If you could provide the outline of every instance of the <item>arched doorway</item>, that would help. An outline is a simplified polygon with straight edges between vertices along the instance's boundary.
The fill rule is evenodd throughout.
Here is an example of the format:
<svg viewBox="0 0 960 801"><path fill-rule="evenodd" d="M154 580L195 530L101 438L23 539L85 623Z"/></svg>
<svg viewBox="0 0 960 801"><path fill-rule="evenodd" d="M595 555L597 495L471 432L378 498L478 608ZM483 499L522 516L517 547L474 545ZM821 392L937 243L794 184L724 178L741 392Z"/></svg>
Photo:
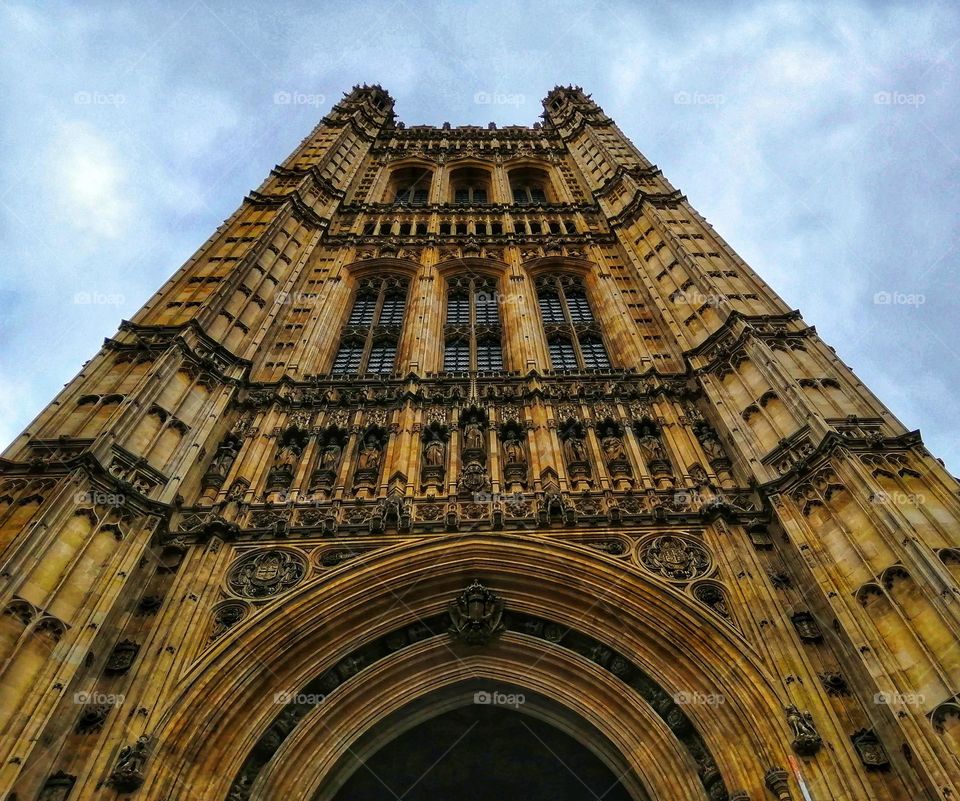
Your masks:
<svg viewBox="0 0 960 801"><path fill-rule="evenodd" d="M705 801L739 786L765 790L764 770L784 762L781 707L771 680L744 651L735 632L668 586L638 572L626 577L623 564L589 549L518 535L446 537L387 549L351 563L267 606L210 649L182 682L182 695L155 730L156 749L144 789L145 795L179 801L195 797L332 801L354 770L337 771L351 750L367 759L412 727L465 704L462 689L516 687L551 700L557 709L527 705L522 712L537 715L594 753L637 801ZM507 601L507 630L481 647L458 642L448 633L450 601L478 577ZM678 692L699 698L722 693L724 704L677 706ZM570 582L571 561L576 560L578 581ZM599 742L581 723L603 734ZM309 700L277 704L289 696ZM462 694L457 702L445 695L454 690Z"/></svg>
<svg viewBox="0 0 960 801"><path fill-rule="evenodd" d="M522 693L476 690L477 703L468 703L416 724L364 759L353 748L340 769L349 775L333 797L334 801L377 801L394 796L409 801L435 801L454 797L463 801L504 801L521 797L526 801L562 801L566 799L604 799L608 801L635 801L611 767L572 736L541 717L520 711L527 700ZM598 743L603 736L594 730Z"/></svg>

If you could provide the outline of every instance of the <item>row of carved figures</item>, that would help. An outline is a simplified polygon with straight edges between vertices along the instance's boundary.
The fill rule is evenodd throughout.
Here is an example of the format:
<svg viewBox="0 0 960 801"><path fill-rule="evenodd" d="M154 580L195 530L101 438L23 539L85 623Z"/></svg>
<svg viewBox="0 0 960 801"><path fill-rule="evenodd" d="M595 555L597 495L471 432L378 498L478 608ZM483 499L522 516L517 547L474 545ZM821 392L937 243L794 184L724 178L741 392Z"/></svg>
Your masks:
<svg viewBox="0 0 960 801"><path fill-rule="evenodd" d="M421 433L420 490L428 495L441 494L451 464L451 448L455 442L459 453L458 492L473 493L489 490L488 420L482 412L469 412L452 429L444 423L430 423ZM607 472L617 489L629 490L636 486L634 472L638 467L644 471L656 489L674 489L678 484L674 464L665 445L659 425L647 419L635 422L631 427L640 465L634 465L627 442L627 432L621 424L607 420L596 426L600 454ZM350 446L350 435L343 429L332 425L316 434L316 457L309 481L308 495L329 499L337 483L345 452ZM292 424L279 435L266 480L266 493L282 493L291 489L312 435L304 428ZM387 430L374 424L358 434L351 487L355 495L368 498L375 493L389 438ZM594 489L596 478L587 430L582 421L569 420L558 427L559 440L572 490ZM510 421L496 428L504 485L510 492L528 489L529 443L525 428L517 421ZM213 501L242 450L243 438L232 431L220 444L202 480L205 499ZM732 486L731 464L713 428L702 422L693 430L721 486ZM688 472L698 485L710 483L706 470L698 463L688 466Z"/></svg>

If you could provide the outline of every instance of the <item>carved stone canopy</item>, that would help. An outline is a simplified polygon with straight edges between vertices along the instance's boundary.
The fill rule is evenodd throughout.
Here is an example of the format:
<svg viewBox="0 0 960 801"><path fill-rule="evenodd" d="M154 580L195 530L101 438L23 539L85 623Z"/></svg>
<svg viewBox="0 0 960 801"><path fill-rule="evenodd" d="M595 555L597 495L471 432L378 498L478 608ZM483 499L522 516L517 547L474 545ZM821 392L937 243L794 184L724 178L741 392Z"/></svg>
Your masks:
<svg viewBox="0 0 960 801"><path fill-rule="evenodd" d="M451 624L449 631L455 638L469 645L484 645L504 630L503 615L504 605L502 599L475 579L453 602L449 610Z"/></svg>

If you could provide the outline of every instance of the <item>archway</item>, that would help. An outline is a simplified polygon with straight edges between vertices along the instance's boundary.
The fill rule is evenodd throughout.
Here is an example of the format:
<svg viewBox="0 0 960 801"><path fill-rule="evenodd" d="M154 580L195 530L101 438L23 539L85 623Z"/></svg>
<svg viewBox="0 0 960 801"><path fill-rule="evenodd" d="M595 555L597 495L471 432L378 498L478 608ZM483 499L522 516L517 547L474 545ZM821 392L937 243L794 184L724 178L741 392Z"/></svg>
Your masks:
<svg viewBox="0 0 960 801"><path fill-rule="evenodd" d="M493 689L462 689L463 703L413 725L374 751L379 729L392 729L392 721L375 728L368 743L356 743L313 801L380 801L387 796L412 801L458 798L467 801L501 801L514 798L536 801L582 798L610 801L647 801L646 793L631 794L625 785L633 785L632 776L624 777L604 759L611 751L601 733L590 726L588 747L556 725L548 700L535 699L515 688Z"/></svg>
<svg viewBox="0 0 960 801"><path fill-rule="evenodd" d="M471 680L489 687L513 686L551 699L567 712L551 721L583 745L590 740L571 722L582 719L600 731L622 757L598 754L615 774L622 763L654 800L703 801L717 788L763 787L765 769L785 762L788 734L779 723L782 706L769 676L759 669L734 630L672 587L591 548L526 534L441 536L374 551L332 570L263 608L212 647L183 680L180 698L154 731L157 744L144 791L175 801L191 797L226 798L254 754L259 760L250 774L249 798L281 797L311 801L328 785L340 758L389 717L415 702L425 704L424 719L443 713L444 693ZM477 577L505 598L512 624L494 641L477 648L450 639L446 609L455 596ZM321 693L322 704L289 712L276 704L276 693ZM676 707L677 693L699 698L720 694L723 705ZM573 563L579 580L569 581ZM632 797L644 798L634 785Z"/></svg>

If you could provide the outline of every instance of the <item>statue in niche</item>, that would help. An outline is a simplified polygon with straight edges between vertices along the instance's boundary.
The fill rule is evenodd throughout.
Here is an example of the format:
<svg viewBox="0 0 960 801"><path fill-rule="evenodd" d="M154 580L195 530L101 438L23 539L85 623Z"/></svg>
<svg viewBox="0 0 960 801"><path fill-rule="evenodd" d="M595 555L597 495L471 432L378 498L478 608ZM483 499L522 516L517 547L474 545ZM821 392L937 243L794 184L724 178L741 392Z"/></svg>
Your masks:
<svg viewBox="0 0 960 801"><path fill-rule="evenodd" d="M658 436L652 434L648 434L638 439L638 445L648 465L655 462L663 462L667 461L667 454Z"/></svg>
<svg viewBox="0 0 960 801"><path fill-rule="evenodd" d="M601 439L601 446L608 461L609 462L625 461L626 457L622 440L617 436L613 434L609 434Z"/></svg>
<svg viewBox="0 0 960 801"><path fill-rule="evenodd" d="M427 442L424 448L424 461L426 465L436 467L443 466L445 461L445 445L443 441L437 438L434 438Z"/></svg>
<svg viewBox="0 0 960 801"><path fill-rule="evenodd" d="M480 424L475 420L470 422L465 426L463 436L464 450L475 450L481 453L485 451L483 440L483 430Z"/></svg>
<svg viewBox="0 0 960 801"><path fill-rule="evenodd" d="M335 470L339 464L342 451L341 447L335 442L330 441L325 447L321 455L318 468L326 470Z"/></svg>
<svg viewBox="0 0 960 801"><path fill-rule="evenodd" d="M239 448L236 442L231 438L227 438L219 446L215 456L210 466L209 471L218 475L225 476L239 452Z"/></svg>
<svg viewBox="0 0 960 801"><path fill-rule="evenodd" d="M711 461L727 458L722 445L716 435L712 430L703 430L701 434L700 442L706 454Z"/></svg>
<svg viewBox="0 0 960 801"><path fill-rule="evenodd" d="M587 460L586 446L582 437L573 434L564 441L564 448L568 461L573 462L583 462Z"/></svg>
<svg viewBox="0 0 960 801"><path fill-rule="evenodd" d="M291 440L281 445L275 460L275 468L283 470L293 470L299 458L301 452L298 446Z"/></svg>
<svg viewBox="0 0 960 801"><path fill-rule="evenodd" d="M510 435L503 443L503 449L506 462L510 464L524 464L526 459L523 447L520 441L517 437Z"/></svg>
<svg viewBox="0 0 960 801"><path fill-rule="evenodd" d="M358 468L362 470L371 470L378 469L380 464L381 454L380 445L375 436L369 434L363 442L358 458Z"/></svg>

